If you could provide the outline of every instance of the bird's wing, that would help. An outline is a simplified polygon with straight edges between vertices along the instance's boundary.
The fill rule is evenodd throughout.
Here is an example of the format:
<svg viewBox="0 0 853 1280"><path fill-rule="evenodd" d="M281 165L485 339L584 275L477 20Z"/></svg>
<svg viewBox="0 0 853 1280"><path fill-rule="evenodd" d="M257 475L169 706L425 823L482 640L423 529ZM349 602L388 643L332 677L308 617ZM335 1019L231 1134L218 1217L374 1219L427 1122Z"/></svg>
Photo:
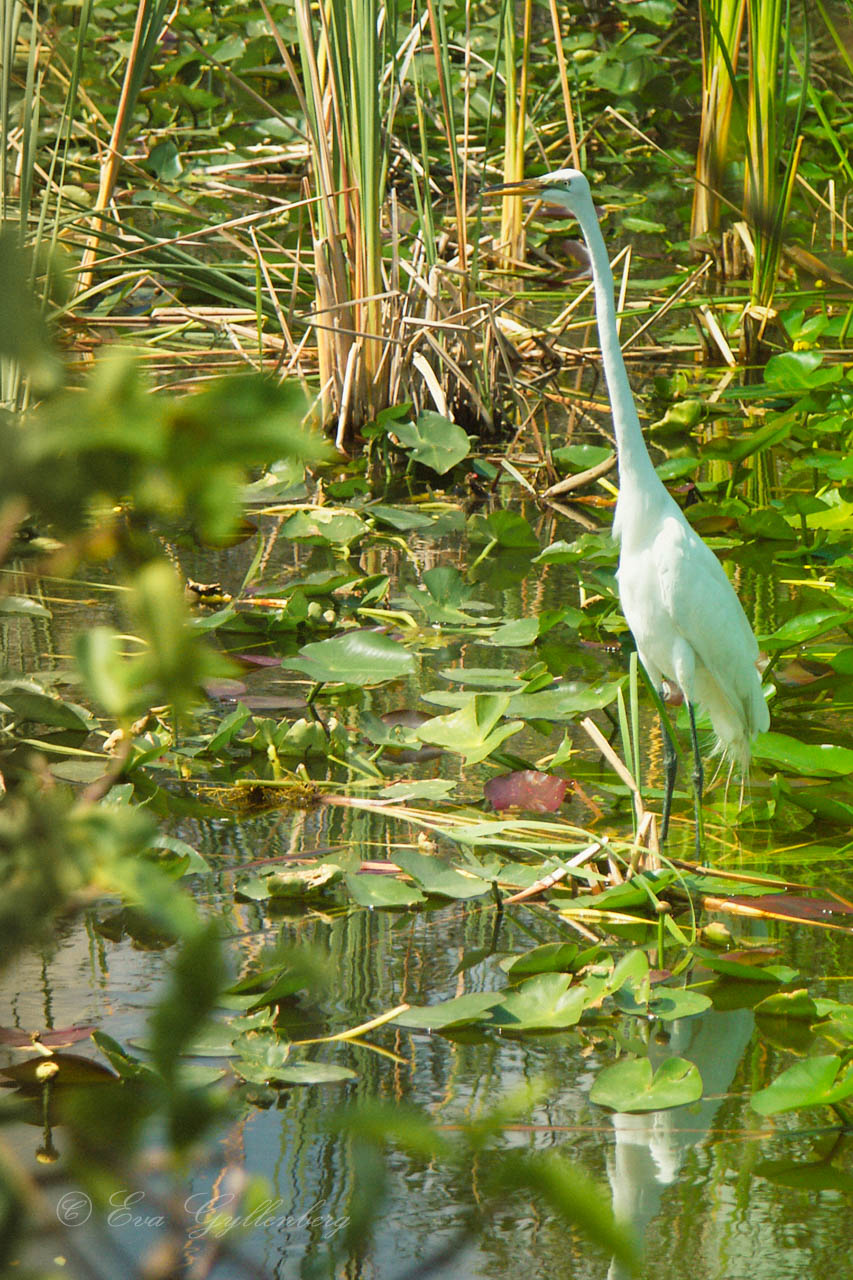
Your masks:
<svg viewBox="0 0 853 1280"><path fill-rule="evenodd" d="M665 522L654 548L662 601L674 628L691 646L697 658L723 689L730 690L738 700L749 699L756 680L755 663L758 656L758 647L746 616L732 586L716 556L687 524L673 519Z"/></svg>

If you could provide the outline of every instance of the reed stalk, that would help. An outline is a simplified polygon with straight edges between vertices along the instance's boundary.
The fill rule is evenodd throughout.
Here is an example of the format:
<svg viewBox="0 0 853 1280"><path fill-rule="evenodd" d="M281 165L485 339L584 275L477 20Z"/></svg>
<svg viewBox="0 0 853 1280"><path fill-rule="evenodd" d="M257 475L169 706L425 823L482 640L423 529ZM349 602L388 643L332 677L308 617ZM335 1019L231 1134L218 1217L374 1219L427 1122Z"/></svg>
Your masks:
<svg viewBox="0 0 853 1280"><path fill-rule="evenodd" d="M169 0L139 0L132 39L128 53L123 82L110 139L100 167L99 186L93 210L93 222L84 249L78 281L78 293L84 293L91 287L100 239L104 228L104 213L112 199L122 159L122 150L129 122L139 95L158 48L162 30L169 6Z"/></svg>
<svg viewBox="0 0 853 1280"><path fill-rule="evenodd" d="M503 39L505 94L505 115L503 181L507 183L521 181L524 176L525 137L527 117L528 71L532 8L532 0L524 0L523 13L523 33L520 43L516 29L516 12L513 0L503 0ZM507 266L524 259L524 244L523 202L521 196L503 195L501 211L500 246L501 255Z"/></svg>
<svg viewBox="0 0 853 1280"><path fill-rule="evenodd" d="M767 327L774 315L772 307L783 246L783 239L803 138L798 136L807 87L807 73L803 77L803 88L793 124L789 120L789 89L792 58L790 27L790 0L747 0L749 35L749 60L747 117L747 159L744 194L745 214L753 237L754 249L750 304L744 316L741 354L750 364L761 357ZM787 158L783 161L787 144Z"/></svg>
<svg viewBox="0 0 853 1280"><path fill-rule="evenodd" d="M691 241L697 242L697 255L702 253L701 242L716 236L719 229L722 177L727 155L732 109L735 93L735 77L746 9L746 0L705 0L700 6L700 21L702 60L702 104L690 233Z"/></svg>

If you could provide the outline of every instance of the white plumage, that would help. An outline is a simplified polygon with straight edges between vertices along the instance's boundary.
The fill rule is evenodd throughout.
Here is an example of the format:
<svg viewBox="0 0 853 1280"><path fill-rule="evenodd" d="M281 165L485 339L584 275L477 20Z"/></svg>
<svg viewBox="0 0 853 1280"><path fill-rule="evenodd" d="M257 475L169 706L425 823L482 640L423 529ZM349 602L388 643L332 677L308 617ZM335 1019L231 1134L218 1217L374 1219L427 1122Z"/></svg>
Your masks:
<svg viewBox="0 0 853 1280"><path fill-rule="evenodd" d="M602 357L614 423L619 466L619 492L613 529L620 542L618 585L623 612L634 637L641 662L658 689L664 678L678 685L689 708L693 737L697 807L702 785L702 772L692 708L697 704L708 713L722 753L744 772L748 768L754 736L769 728L769 715L757 669L758 647L745 613L719 561L690 525L654 471L642 432L619 343L611 267L586 178L577 170L563 169L536 179L506 186L506 190L529 194L562 206L577 219L590 255ZM675 773L675 756L665 734L667 774L663 827L665 837Z"/></svg>

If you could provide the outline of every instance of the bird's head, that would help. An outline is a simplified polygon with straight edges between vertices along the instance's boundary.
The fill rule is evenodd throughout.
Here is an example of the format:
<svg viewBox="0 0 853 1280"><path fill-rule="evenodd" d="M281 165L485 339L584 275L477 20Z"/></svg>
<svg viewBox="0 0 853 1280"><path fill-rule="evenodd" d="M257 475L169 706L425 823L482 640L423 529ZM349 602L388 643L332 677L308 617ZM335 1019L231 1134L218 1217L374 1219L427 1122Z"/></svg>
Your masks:
<svg viewBox="0 0 853 1280"><path fill-rule="evenodd" d="M565 168L536 177L485 188L483 193L488 195L500 194L532 196L544 202L557 205L576 216L582 208L593 208L589 184L585 176L577 169Z"/></svg>

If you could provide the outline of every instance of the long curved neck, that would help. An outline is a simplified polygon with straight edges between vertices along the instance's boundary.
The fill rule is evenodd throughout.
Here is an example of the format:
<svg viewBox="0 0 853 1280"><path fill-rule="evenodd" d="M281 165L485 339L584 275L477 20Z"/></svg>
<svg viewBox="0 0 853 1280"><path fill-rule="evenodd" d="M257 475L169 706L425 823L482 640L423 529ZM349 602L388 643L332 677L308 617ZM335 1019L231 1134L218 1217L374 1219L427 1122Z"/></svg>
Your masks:
<svg viewBox="0 0 853 1280"><path fill-rule="evenodd" d="M637 485L660 485L646 448L621 349L616 321L613 278L606 246L591 202L575 212L591 257L599 337L617 444L621 490Z"/></svg>

